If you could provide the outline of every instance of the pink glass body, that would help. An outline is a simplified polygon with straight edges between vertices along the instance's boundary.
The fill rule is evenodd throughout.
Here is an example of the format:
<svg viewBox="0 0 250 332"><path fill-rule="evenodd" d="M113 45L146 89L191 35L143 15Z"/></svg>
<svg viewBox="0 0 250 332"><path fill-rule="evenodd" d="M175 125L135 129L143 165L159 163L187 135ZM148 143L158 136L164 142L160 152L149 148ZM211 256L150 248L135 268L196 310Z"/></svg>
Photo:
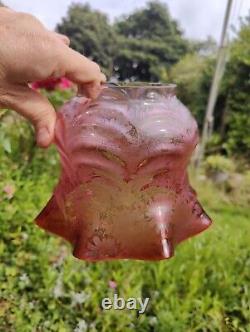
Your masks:
<svg viewBox="0 0 250 332"><path fill-rule="evenodd" d="M163 86L155 85L136 86L105 87L97 101L91 102L83 97L77 97L65 104L59 112L56 127L56 143L61 159L61 177L52 197L35 221L39 226L70 241L73 246L73 253L77 258L92 261L127 258L149 260L158 260L172 257L176 244L204 230L211 224L211 220L205 213L197 200L195 191L188 185L187 166L191 155L198 141L197 125L189 110L175 97L175 87L171 85Z"/></svg>

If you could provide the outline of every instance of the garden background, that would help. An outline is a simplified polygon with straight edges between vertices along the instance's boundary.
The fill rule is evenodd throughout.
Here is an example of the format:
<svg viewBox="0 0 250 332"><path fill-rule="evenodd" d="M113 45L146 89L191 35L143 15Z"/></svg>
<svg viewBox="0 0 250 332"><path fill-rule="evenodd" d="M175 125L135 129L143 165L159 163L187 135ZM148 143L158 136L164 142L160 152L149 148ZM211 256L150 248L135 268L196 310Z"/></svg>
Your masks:
<svg viewBox="0 0 250 332"><path fill-rule="evenodd" d="M90 263L79 261L72 257L70 246L62 240L46 233L33 224L33 220L48 200L59 176L58 155L53 146L47 150L38 149L35 144L32 127L15 113L8 110L0 110L0 332L33 332L134 331L181 332L250 331L249 291L250 279L250 170L250 15L241 19L240 28L233 30L233 35L228 46L228 58L216 105L213 134L207 146L205 158L198 172L190 165L191 184L197 189L200 200L214 221L213 226L206 232L181 244L171 260L152 263L129 261ZM212 38L196 41L185 38L178 22L172 18L167 6L157 1L151 1L144 7L111 23L103 13L93 10L89 5L75 4L70 7L66 17L58 24L57 30L69 36L72 47L98 62L108 76L115 80L163 82L175 82L178 86L178 97L191 109L201 129L216 59L218 45ZM103 297L112 296L114 291L125 298L134 297L150 297L150 304L145 314L139 316L137 311L102 311L100 304ZM74 94L74 87L65 79L33 85L51 100L56 109Z"/></svg>

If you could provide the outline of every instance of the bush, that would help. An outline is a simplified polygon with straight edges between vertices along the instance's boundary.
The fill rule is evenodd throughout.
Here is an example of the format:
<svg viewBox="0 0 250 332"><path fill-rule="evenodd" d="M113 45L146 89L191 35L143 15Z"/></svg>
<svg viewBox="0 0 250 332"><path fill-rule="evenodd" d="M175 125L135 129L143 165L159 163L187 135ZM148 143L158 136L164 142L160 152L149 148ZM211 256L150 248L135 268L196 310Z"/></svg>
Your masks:
<svg viewBox="0 0 250 332"><path fill-rule="evenodd" d="M212 155L208 157L207 157L205 161L205 169L208 175L210 175L218 172L227 173L233 172L235 168L234 163L232 160L220 155Z"/></svg>

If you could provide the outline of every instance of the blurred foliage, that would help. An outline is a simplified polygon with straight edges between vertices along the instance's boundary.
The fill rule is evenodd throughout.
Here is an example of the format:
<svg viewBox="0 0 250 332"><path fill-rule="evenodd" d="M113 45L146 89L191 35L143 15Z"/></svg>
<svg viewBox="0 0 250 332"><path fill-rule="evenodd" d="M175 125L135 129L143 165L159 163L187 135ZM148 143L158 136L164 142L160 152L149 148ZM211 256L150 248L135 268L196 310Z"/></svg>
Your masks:
<svg viewBox="0 0 250 332"><path fill-rule="evenodd" d="M226 127L227 130L225 136L227 149L231 153L244 153L250 161L250 83L250 36L250 16L242 21L242 25L240 30L238 36L232 44L231 51L231 56L227 68L225 79L225 86L224 88L228 94L225 107L227 108Z"/></svg>
<svg viewBox="0 0 250 332"><path fill-rule="evenodd" d="M247 18L242 21L240 29L235 38L230 45L229 58L227 62L226 69L220 88L214 114L214 125L215 135L208 144L215 151L230 155L243 155L246 159L250 160L250 96L250 81L249 77L250 67L250 20ZM193 112L201 129L205 114L206 104L215 66L215 56L205 56L198 53L187 55L171 68L170 75L171 79L179 84L179 95L181 99ZM217 140L217 146L214 144Z"/></svg>
<svg viewBox="0 0 250 332"><path fill-rule="evenodd" d="M214 38L210 36L209 36L204 40L194 40L189 41L191 44L192 45L192 49L200 55L203 56L212 56L217 53L218 47L218 46Z"/></svg>
<svg viewBox="0 0 250 332"><path fill-rule="evenodd" d="M61 106L67 101L74 96L76 91L73 90L75 89L65 89L63 90L57 90L51 91L41 90L41 91L49 100L55 108L56 109L57 109Z"/></svg>
<svg viewBox="0 0 250 332"><path fill-rule="evenodd" d="M34 137L34 130L31 125L15 112L8 110L0 110L0 160L3 165L7 164L7 168L14 168L14 170L18 167L25 172L34 172L35 170L39 172L37 165L33 165L33 158L37 162L41 160L44 164L44 157L47 151L37 149ZM57 90L48 92L42 89L41 93L45 95L56 108L60 107L63 103L74 95L74 91L71 89L66 90Z"/></svg>
<svg viewBox="0 0 250 332"><path fill-rule="evenodd" d="M134 13L126 17L124 16L113 25L109 24L106 16L98 11L91 9L89 5L83 5L79 3L73 4L70 7L67 15L57 27L58 31L68 36L71 40L71 47L98 62L109 76L113 75L120 80L130 79L145 81L158 81L166 77L166 70L180 59L182 55L186 53L189 48L189 43L183 37L177 22L171 18L168 9L165 4L158 1L150 1L145 9L135 11Z"/></svg>
<svg viewBox="0 0 250 332"><path fill-rule="evenodd" d="M206 170L209 172L219 171L222 172L233 172L234 168L234 162L230 159L221 155L212 155L206 158Z"/></svg>
<svg viewBox="0 0 250 332"><path fill-rule="evenodd" d="M91 332L126 331L150 332L217 331L247 332L249 325L249 267L250 263L249 248L249 240L250 234L248 205L239 204L242 200L239 193L234 197L216 188L210 180L192 176L194 186L198 191L199 197L210 215L216 221L210 230L184 243L177 248L175 257L170 260L152 263L135 261L121 261L101 263L88 263L77 260L71 256L70 246L58 238L46 233L34 225L32 221L46 203L59 176L58 161L54 148L47 150L35 149L33 157L28 163L26 155L29 151L25 145L18 147L24 138L33 142L32 130L27 130L29 125L19 118L0 130L11 136L15 134L11 141L12 151L0 150L0 206L0 331L17 332L72 332L87 331ZM128 311L102 310L100 305L103 297L113 297L114 291L126 299L130 297L150 297L150 303L146 313L140 316L136 310ZM22 158L16 159L13 154L15 147L22 150ZM117 286L115 290L109 287L110 280L116 281Z"/></svg>
<svg viewBox="0 0 250 332"><path fill-rule="evenodd" d="M207 95L204 99L204 94L198 93L201 91L204 77L208 64L206 63L208 62L207 58L201 56L197 53L185 55L178 63L171 68L170 73L170 80L177 84L178 90L178 96L183 103L188 106L193 113L200 127L202 124L204 113L203 111Z"/></svg>
<svg viewBox="0 0 250 332"><path fill-rule="evenodd" d="M120 80L128 79L146 81L160 81L166 75L166 71L184 55L189 49L189 44L184 38L177 22L171 16L166 5L158 1L150 1L145 8L136 11L129 16L125 16L116 22L115 26L118 36L118 47L114 62L116 72Z"/></svg>

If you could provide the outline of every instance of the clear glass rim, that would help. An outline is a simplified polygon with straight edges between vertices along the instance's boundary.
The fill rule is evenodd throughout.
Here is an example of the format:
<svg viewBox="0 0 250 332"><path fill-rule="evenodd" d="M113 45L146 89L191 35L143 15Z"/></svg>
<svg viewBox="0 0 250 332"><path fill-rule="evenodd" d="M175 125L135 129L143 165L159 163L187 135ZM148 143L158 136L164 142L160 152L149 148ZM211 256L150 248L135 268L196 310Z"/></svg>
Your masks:
<svg viewBox="0 0 250 332"><path fill-rule="evenodd" d="M134 89L133 88L139 89L137 88L148 89L159 89L170 90L175 90L177 86L176 84L172 83L160 83L138 82L108 82L104 84L104 85L111 88Z"/></svg>

